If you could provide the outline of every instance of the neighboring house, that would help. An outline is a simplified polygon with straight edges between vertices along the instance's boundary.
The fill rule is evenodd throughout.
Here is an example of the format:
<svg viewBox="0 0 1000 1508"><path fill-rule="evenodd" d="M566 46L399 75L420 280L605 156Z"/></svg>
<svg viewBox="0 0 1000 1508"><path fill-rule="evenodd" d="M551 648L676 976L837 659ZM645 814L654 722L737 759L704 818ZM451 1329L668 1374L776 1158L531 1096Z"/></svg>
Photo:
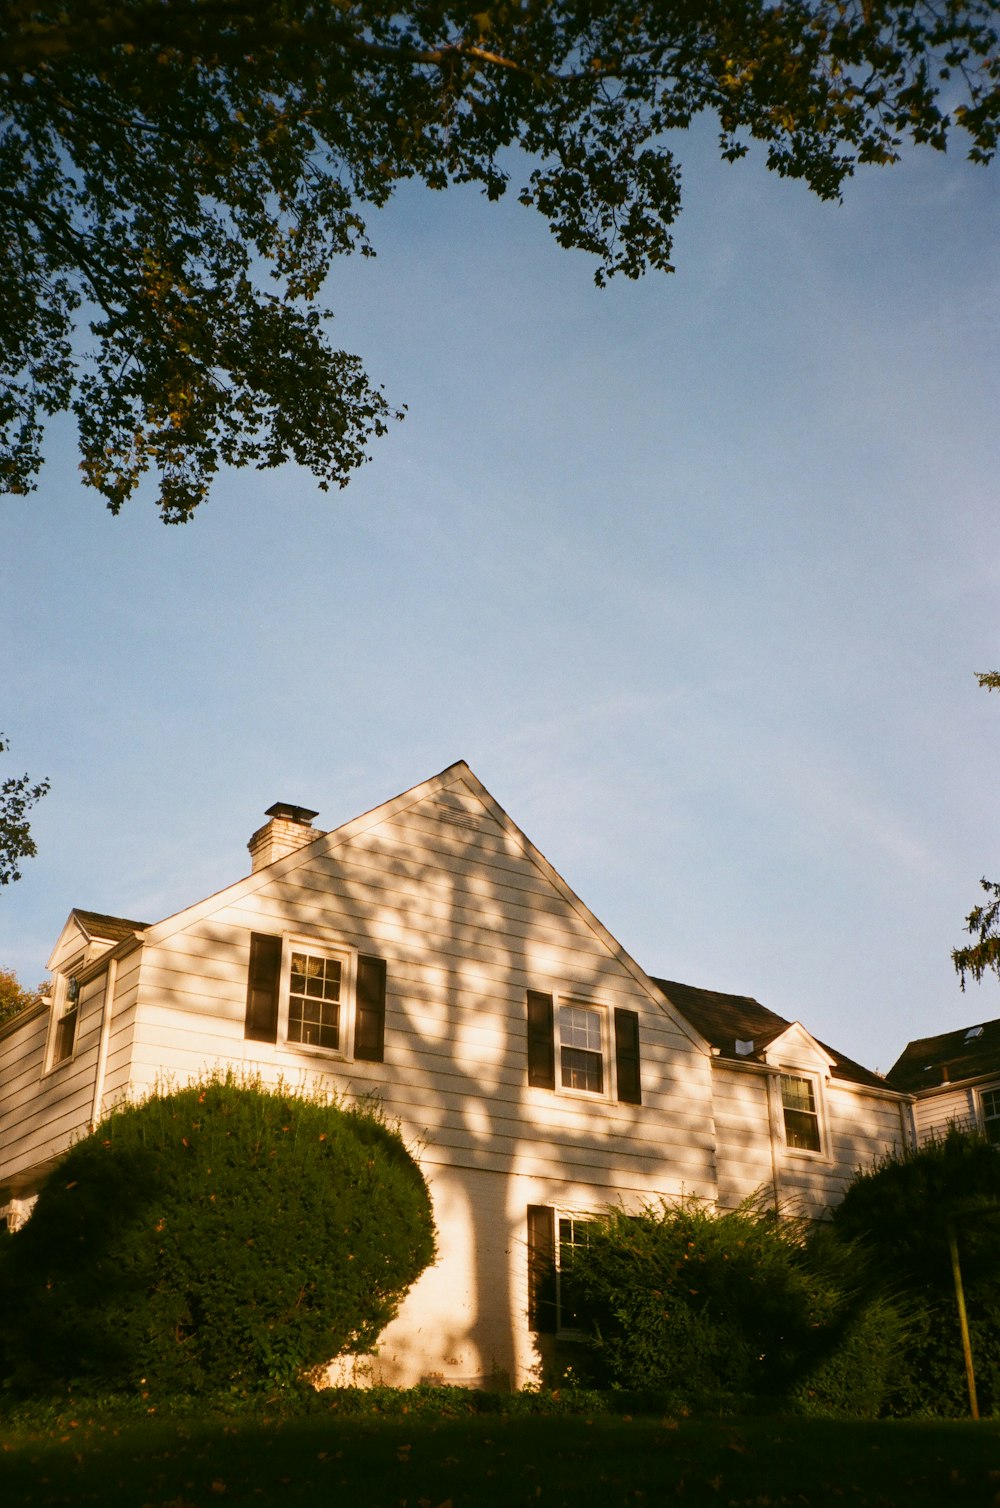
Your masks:
<svg viewBox="0 0 1000 1508"><path fill-rule="evenodd" d="M412 1289L367 1371L377 1379L406 1385L428 1376L471 1385L506 1376L517 1385L538 1374L550 1355L554 1331L571 1332L574 1318L561 1303L558 1271L592 1211L603 1205L692 1197L729 1207L758 1189L819 1214L837 1196L852 1170L905 1139L907 1097L752 1002L655 981L636 964L503 811L463 762L330 833L318 832L309 809L278 804L251 839L252 873L171 917L149 924L73 911L52 954L52 997L0 1030L0 1178L12 1224L24 1215L53 1162L117 1100L224 1067L349 1096L377 1094L419 1158L433 1196L441 1256Z"/></svg>
<svg viewBox="0 0 1000 1508"><path fill-rule="evenodd" d="M949 1127L983 1132L994 1144L1000 1145L1000 1020L995 1020L910 1042L887 1076L888 1082L901 1091L914 1096L913 1112L918 1142L945 1135Z"/></svg>

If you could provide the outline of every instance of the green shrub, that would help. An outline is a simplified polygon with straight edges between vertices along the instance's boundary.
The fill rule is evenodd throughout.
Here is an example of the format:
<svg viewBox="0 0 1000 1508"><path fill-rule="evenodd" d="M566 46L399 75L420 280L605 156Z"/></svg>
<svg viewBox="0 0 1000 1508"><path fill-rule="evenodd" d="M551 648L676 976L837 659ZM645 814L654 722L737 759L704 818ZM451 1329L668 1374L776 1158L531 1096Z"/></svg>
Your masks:
<svg viewBox="0 0 1000 1508"><path fill-rule="evenodd" d="M969 1413L968 1397L949 1247L949 1231L957 1237L981 1414L1000 1412L1000 1155L983 1137L952 1131L944 1138L882 1158L869 1169L858 1173L832 1216L836 1234L859 1245L866 1255L870 1289L907 1308L909 1317L895 1360L886 1403L887 1413L959 1416Z"/></svg>
<svg viewBox="0 0 1000 1508"><path fill-rule="evenodd" d="M686 1408L777 1395L785 1392L811 1343L821 1298L802 1260L799 1226L778 1223L771 1213L749 1206L719 1215L693 1202L647 1208L636 1216L613 1208L599 1215L590 1230L588 1243L574 1251L573 1283L581 1298L596 1385L663 1394Z"/></svg>
<svg viewBox="0 0 1000 1508"><path fill-rule="evenodd" d="M401 1140L373 1107L345 1108L226 1076L120 1108L68 1153L45 1185L29 1222L6 1243L0 1270L0 1302L7 1367L17 1388L42 1391L69 1383L189 1394L287 1381L341 1353L370 1351L410 1285L434 1257L434 1230L427 1185Z"/></svg>

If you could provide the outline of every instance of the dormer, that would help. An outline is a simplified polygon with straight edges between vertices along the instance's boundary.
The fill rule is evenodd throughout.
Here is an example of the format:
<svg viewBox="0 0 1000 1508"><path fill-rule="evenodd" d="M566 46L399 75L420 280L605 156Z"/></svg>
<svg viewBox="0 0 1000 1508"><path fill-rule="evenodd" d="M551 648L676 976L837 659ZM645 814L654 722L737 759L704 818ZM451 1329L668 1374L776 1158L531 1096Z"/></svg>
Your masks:
<svg viewBox="0 0 1000 1508"><path fill-rule="evenodd" d="M825 1088L837 1061L799 1022L793 1022L769 1043L762 1057L768 1066L777 1069L777 1088L785 1146L790 1153L816 1157L828 1156L829 1140L825 1108Z"/></svg>
<svg viewBox="0 0 1000 1508"><path fill-rule="evenodd" d="M144 930L147 923L74 908L66 922L47 965L53 976L48 994L52 1016L46 1055L46 1068L72 1057L76 1045L80 976L104 955L129 938Z"/></svg>

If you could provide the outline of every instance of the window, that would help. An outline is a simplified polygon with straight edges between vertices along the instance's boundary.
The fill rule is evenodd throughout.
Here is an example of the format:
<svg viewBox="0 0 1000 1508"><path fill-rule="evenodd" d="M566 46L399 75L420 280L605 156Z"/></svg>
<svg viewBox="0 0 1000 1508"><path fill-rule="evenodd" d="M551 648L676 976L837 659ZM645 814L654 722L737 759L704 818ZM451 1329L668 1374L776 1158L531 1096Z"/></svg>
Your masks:
<svg viewBox="0 0 1000 1508"><path fill-rule="evenodd" d="M363 1061L383 1061L386 982L386 967L383 960L294 939L286 947L281 936L251 933L245 1025L247 1039L273 1043L282 1042L339 1053Z"/></svg>
<svg viewBox="0 0 1000 1508"><path fill-rule="evenodd" d="M604 1081L603 1064L604 1060L602 1011L568 1003L559 1008L560 1081L563 1088L588 1091L598 1094L603 1093Z"/></svg>
<svg viewBox="0 0 1000 1508"><path fill-rule="evenodd" d="M980 1094L980 1100L984 1131L989 1141L995 1145L1000 1145L1000 1086L982 1090Z"/></svg>
<svg viewBox="0 0 1000 1508"><path fill-rule="evenodd" d="M341 959L292 950L291 955L287 1038L291 1041L337 1050L340 1044L340 1006L343 963Z"/></svg>
<svg viewBox="0 0 1000 1508"><path fill-rule="evenodd" d="M537 1333L578 1332L586 1328L585 1307L572 1278L575 1253L588 1242L592 1222L589 1216L571 1212L558 1211L549 1206L528 1206L527 1216L528 1246L529 1328Z"/></svg>
<svg viewBox="0 0 1000 1508"><path fill-rule="evenodd" d="M614 1042L613 1063L609 1048L609 1012L605 1006L537 991L527 991L528 1084L533 1087L604 1096L612 1093L622 1103L641 1104L639 1017L635 1011L615 1007L612 1017Z"/></svg>
<svg viewBox="0 0 1000 1508"><path fill-rule="evenodd" d="M76 977L71 975L58 981L55 993L55 1023L52 1041L51 1064L56 1064L72 1057L74 1051L79 1007L79 986Z"/></svg>
<svg viewBox="0 0 1000 1508"><path fill-rule="evenodd" d="M783 1111L786 1145L792 1149L816 1152L821 1150L820 1128L814 1082L811 1078L782 1072L780 1079L781 1098Z"/></svg>

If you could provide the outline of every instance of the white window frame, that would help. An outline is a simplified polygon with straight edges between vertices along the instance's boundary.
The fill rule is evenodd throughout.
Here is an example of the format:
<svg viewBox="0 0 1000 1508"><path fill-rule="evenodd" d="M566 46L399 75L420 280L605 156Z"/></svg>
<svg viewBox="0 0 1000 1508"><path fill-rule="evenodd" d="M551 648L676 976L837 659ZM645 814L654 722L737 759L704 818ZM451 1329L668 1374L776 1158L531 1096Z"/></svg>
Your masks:
<svg viewBox="0 0 1000 1508"><path fill-rule="evenodd" d="M557 1093L593 1101L609 1101L615 1097L615 1055L612 1049L610 1027L610 1012L606 1003L571 993L559 993L554 996L553 1042ZM563 1074L563 1046L570 1050L591 1051L600 1056L601 1070L601 1089L575 1086L565 1080ZM600 1046L593 1048L581 1048L579 1043L562 1042L563 1009L574 1009L591 1013L598 1019Z"/></svg>
<svg viewBox="0 0 1000 1508"><path fill-rule="evenodd" d="M829 1133L826 1118L822 1076L815 1071L807 1068L800 1064L790 1063L779 1065L775 1085L775 1091L782 1135L786 1153L797 1158L829 1161ZM785 1079L801 1080L810 1085L814 1110L799 1113L815 1114L817 1136L820 1145L816 1148L798 1147L790 1143L785 1115L786 1109L781 1085Z"/></svg>
<svg viewBox="0 0 1000 1508"><path fill-rule="evenodd" d="M82 990L77 981L75 971L82 966L83 960L78 958L66 969L55 974L51 993L52 999L48 1038L46 1050L46 1074L73 1060L78 1050L80 1033L80 1007ZM70 1051L57 1056L57 1047L63 1025L71 1016L73 1020L73 1039ZM70 980L76 985L76 1000L70 1001Z"/></svg>
<svg viewBox="0 0 1000 1508"><path fill-rule="evenodd" d="M994 1146L1000 1147L1000 1084L992 1084L980 1087L977 1097L980 1123L983 1133ZM992 1104L988 1110L988 1095ZM993 1126L995 1134L990 1133Z"/></svg>
<svg viewBox="0 0 1000 1508"><path fill-rule="evenodd" d="M278 1043L290 1050L345 1061L353 1058L356 1009L357 950L323 942L315 938L284 934L282 952L278 1005ZM340 994L338 1004L338 1045L334 1047L296 1040L289 1035L292 992L291 988L292 960L295 953L341 963Z"/></svg>

